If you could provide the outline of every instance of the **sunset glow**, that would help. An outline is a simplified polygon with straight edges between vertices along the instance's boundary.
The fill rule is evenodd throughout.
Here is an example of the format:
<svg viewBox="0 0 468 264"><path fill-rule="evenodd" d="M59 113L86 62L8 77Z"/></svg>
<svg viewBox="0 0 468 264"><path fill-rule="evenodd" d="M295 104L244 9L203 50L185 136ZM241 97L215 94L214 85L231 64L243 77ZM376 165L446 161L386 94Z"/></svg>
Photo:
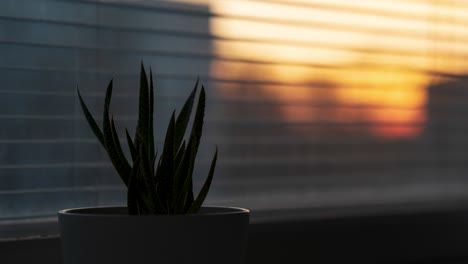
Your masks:
<svg viewBox="0 0 468 264"><path fill-rule="evenodd" d="M449 1L432 2L428 4L422 1L384 0L380 1L368 0L361 1L335 0L302 0L265 2L267 1L184 0L189 2L207 5L214 15L210 20L210 29L215 39L213 43L214 52L220 59L212 61L211 74L215 79L232 80L242 80L260 83L250 89L258 89L261 99L276 100L283 119L290 122L316 122L347 123L368 122L368 133L376 137L387 138L415 137L421 134L427 118L425 110L428 99L426 87L435 81L433 73L465 74L468 69L468 46L465 42L468 38L468 5ZM220 86L220 96L236 97L240 87Z"/></svg>
<svg viewBox="0 0 468 264"><path fill-rule="evenodd" d="M271 81L298 85L319 80L328 83L328 96L317 98L316 90L324 88L309 86L308 88L263 86L264 94L274 94L282 110L283 117L289 121L306 122L318 122L323 121L343 123L360 122L370 122L369 133L384 138L414 137L422 133L425 120L425 108L427 101L426 87L431 83L432 79L427 72L441 70L445 72L462 73L468 68L468 61L462 56L454 56L453 51L468 56L468 47L465 39L468 35L466 14L455 7L442 6L436 10L422 3L398 1L359 1L358 5L353 6L350 1L300 1L307 4L311 3L310 8L300 8L293 5L276 4L252 1L218 1L212 3L213 11L227 16L212 19L212 34L240 41L220 41L215 44L216 53L229 58L263 61L269 63L245 66L238 63L213 63L213 74L225 78L249 78L259 81ZM321 98L338 107L327 114L313 106ZM380 13L385 11L400 12L400 16L386 16ZM377 14L353 12L353 10L373 10ZM335 6L340 8L320 8L320 4ZM304 103L297 105L287 103L298 100ZM340 111L340 106L352 106Z"/></svg>

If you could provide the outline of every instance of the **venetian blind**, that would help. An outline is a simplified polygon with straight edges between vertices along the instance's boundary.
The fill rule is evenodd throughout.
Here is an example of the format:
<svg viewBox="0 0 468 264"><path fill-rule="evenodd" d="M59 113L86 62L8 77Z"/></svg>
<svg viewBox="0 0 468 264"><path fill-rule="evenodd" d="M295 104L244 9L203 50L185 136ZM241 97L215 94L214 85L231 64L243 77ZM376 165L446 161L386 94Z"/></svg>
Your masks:
<svg viewBox="0 0 468 264"><path fill-rule="evenodd" d="M0 219L51 215L63 208L125 203L123 186L84 120L76 95L77 84L95 116L101 117L104 91L108 81L113 77L115 85L111 107L121 136L126 126L132 132L136 121L139 62L152 67L157 85L156 126L159 148L170 112L181 106L198 76L207 89L208 97L205 129L196 172L197 189L206 174L209 160L217 144L219 151L219 164L207 203L247 207L255 210L305 208L318 208L465 199L467 195L466 113L466 73L468 66L468 20L465 16L468 6L460 1L342 1L338 0L240 1L137 1L5 0L0 3L0 171Z"/></svg>

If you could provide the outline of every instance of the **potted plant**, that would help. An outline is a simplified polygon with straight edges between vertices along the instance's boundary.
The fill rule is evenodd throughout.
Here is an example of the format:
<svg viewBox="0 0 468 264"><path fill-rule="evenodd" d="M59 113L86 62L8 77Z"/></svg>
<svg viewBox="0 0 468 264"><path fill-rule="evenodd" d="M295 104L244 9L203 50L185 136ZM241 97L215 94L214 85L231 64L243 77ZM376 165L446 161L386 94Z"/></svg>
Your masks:
<svg viewBox="0 0 468 264"><path fill-rule="evenodd" d="M177 116L174 110L168 125L163 148L159 155L154 145L153 126L154 94L152 74L151 69L149 82L142 63L141 67L140 80L138 121L134 139L126 132L131 161L125 155L112 117L109 112L113 86L112 79L107 88L104 106L103 128L101 130L87 107L78 89L80 103L87 121L99 141L107 152L111 161L127 188L127 206L67 209L58 212L63 256L65 264L80 263L112 264L127 263L135 264L144 263L234 263L242 263L246 246L249 211L245 209L228 207L206 207L202 205L211 185L217 158L217 149L212 160L208 175L198 195L194 197L192 178L197 152L202 133L205 105L205 92L202 86L188 139L184 140L185 133L190 119L197 91L199 80Z"/></svg>

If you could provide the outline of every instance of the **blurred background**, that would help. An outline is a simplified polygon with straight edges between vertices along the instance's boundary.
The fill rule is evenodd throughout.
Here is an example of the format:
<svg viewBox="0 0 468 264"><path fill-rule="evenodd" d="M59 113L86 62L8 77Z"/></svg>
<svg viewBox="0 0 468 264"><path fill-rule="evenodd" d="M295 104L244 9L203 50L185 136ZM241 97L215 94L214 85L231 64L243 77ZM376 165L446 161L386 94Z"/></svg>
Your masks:
<svg viewBox="0 0 468 264"><path fill-rule="evenodd" d="M303 209L361 208L367 206L418 206L423 204L456 203L468 200L468 44L468 2L460 0L359 0L166 0L1 0L0 6L0 219L10 219L52 216L60 209L87 206L124 204L126 199L124 187L85 121L77 99L76 90L77 84L94 116L101 120L105 89L110 79L114 78L114 96L110 107L123 140L125 127L133 134L136 123L138 76L141 62L154 71L156 87L155 126L160 150L170 113L182 106L198 75L207 90L206 123L196 170L196 193L205 177L215 148L219 147L219 161L207 204L241 206L259 213Z"/></svg>

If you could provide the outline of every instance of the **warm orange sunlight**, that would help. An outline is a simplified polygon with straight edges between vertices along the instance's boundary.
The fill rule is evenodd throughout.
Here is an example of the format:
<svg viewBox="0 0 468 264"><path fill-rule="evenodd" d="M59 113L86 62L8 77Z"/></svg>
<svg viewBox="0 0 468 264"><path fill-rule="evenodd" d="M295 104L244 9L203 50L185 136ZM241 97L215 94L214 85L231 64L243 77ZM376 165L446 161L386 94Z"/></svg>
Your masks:
<svg viewBox="0 0 468 264"><path fill-rule="evenodd" d="M426 119L427 87L436 80L433 73L452 74L465 74L468 69L468 46L465 41L468 37L468 5L453 4L449 1L433 2L429 5L423 1L384 0L380 1L367 0L361 1L336 0L249 1L198 0L193 2L207 5L214 15L210 20L211 33L216 37L213 45L214 53L223 60L213 60L211 73L214 78L227 80L240 79L257 83L252 89L258 89L263 99L275 100L279 105L281 117L288 122L364 123L368 134L381 138L405 138L416 137L422 133ZM220 85L220 95L234 97L239 88Z"/></svg>

